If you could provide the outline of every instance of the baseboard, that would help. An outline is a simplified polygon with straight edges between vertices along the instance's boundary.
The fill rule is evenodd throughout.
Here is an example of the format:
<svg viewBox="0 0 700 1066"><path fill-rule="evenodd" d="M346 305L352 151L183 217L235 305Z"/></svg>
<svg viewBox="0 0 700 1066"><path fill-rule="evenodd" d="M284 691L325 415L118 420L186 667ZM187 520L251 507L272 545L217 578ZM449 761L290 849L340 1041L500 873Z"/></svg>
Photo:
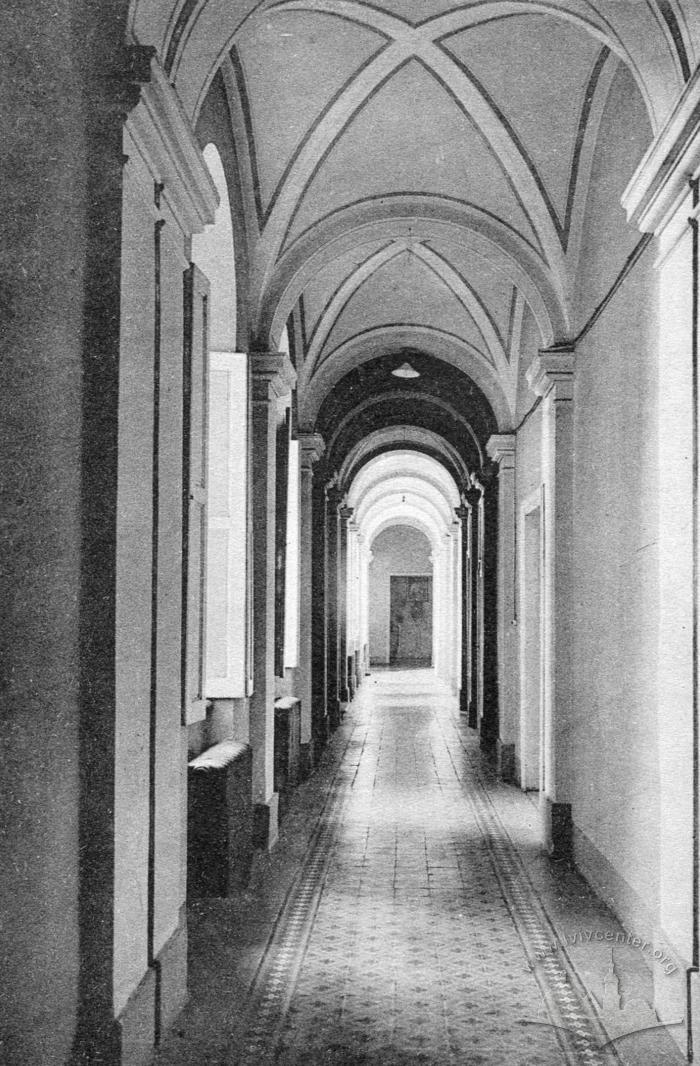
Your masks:
<svg viewBox="0 0 700 1066"><path fill-rule="evenodd" d="M329 728L331 732L334 732L340 725L342 718L342 705L338 699L335 699L330 702L328 718Z"/></svg>
<svg viewBox="0 0 700 1066"><path fill-rule="evenodd" d="M187 977L187 921L186 908L183 904L180 910L178 926L159 953L155 963L155 967L158 980L157 1006L158 1010L157 1023L157 1040L172 1026L188 1000Z"/></svg>
<svg viewBox="0 0 700 1066"><path fill-rule="evenodd" d="M668 1025L668 1032L685 1056L687 1049L687 1028L676 1024L680 1019L687 1019L689 1006L691 1026L696 1024L700 1033L700 990L695 992L690 960L676 948L658 925L652 912L635 890L580 828L574 824L572 833L573 857L574 865L596 894L616 916L626 931L642 940L652 940L654 947L663 957L663 962L658 962L658 955L651 955L648 961L653 972L654 1006L660 1021ZM676 967L669 973L669 964ZM685 987L689 977L691 985Z"/></svg>
<svg viewBox="0 0 700 1066"><path fill-rule="evenodd" d="M515 747L514 743L503 743L500 738L497 741L496 753L498 774L505 783L514 783L516 775L515 764Z"/></svg>
<svg viewBox="0 0 700 1066"><path fill-rule="evenodd" d="M312 766L312 770L318 766L327 745L330 734L330 728L328 716L324 713L322 717L315 718L312 722L312 742L311 754L313 759Z"/></svg>
<svg viewBox="0 0 700 1066"><path fill-rule="evenodd" d="M624 927L630 932L648 934L654 929L655 922L654 918L637 893L583 831L575 823L572 827L572 858L575 866L598 896L616 915Z"/></svg>
<svg viewBox="0 0 700 1066"><path fill-rule="evenodd" d="M493 766L497 765L498 754L497 743L497 739L489 733L485 731L480 731L479 740L479 746L482 754Z"/></svg>
<svg viewBox="0 0 700 1066"><path fill-rule="evenodd" d="M116 1021L119 1034L119 1066L149 1066L153 1059L154 1049L166 1031L170 1029L185 1006L188 998L187 981L187 927L186 906L180 908L178 925L140 981Z"/></svg>
<svg viewBox="0 0 700 1066"><path fill-rule="evenodd" d="M551 858L555 860L570 860L573 856L573 828L571 804L555 802L543 795L540 799L543 823L543 835L546 848Z"/></svg>
<svg viewBox="0 0 700 1066"><path fill-rule="evenodd" d="M265 803L255 803L254 808L254 819L253 842L255 849L271 851L279 837L279 794L275 792Z"/></svg>
<svg viewBox="0 0 700 1066"><path fill-rule="evenodd" d="M119 1032L120 1054L120 1066L147 1066L152 1060L157 1034L157 976L154 967L149 967L116 1020Z"/></svg>
<svg viewBox="0 0 700 1066"><path fill-rule="evenodd" d="M305 781L311 774L314 764L314 747L313 738L309 742L300 744L300 780Z"/></svg>

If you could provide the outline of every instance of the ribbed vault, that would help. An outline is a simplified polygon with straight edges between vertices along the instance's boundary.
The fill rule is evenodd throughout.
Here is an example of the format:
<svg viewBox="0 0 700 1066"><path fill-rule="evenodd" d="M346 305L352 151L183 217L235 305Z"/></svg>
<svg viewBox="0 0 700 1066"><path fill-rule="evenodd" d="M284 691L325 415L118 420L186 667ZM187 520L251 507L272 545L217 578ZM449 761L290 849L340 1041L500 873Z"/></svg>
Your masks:
<svg viewBox="0 0 700 1066"><path fill-rule="evenodd" d="M353 469L345 460L352 454L359 455L364 441L374 441L378 449L385 450L407 426L415 428L443 462L446 454L453 456L453 464L463 470L471 471L480 469L484 462L486 441L497 429L497 421L487 399L471 380L457 369L421 352L403 350L391 359L377 358L359 366L345 375L326 398L315 421L315 429L325 438L327 448L325 459L328 470ZM397 378L392 372L406 359L420 376L414 379Z"/></svg>
<svg viewBox="0 0 700 1066"><path fill-rule="evenodd" d="M540 347L567 341L575 330L575 287L601 119L616 86L639 98L648 117L629 175L694 67L700 44L691 0L614 3L607 0L489 0L476 4L382 0L186 0L173 10L168 0L133 0L130 27L140 44L153 44L190 117L196 122L214 85L230 131L229 182L245 236L246 270L238 279L249 347L274 351L290 318L294 323L300 413L305 424L313 424L327 396L357 364L413 347L460 369L487 398L501 432L517 423L524 364L535 336ZM366 425L371 432L379 423L368 415Z"/></svg>

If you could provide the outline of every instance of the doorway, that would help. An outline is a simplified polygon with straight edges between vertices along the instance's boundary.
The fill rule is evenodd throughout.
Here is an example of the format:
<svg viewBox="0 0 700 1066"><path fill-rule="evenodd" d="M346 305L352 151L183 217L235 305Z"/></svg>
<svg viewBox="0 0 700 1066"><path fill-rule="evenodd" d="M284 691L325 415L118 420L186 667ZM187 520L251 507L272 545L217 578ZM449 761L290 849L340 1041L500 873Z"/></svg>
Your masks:
<svg viewBox="0 0 700 1066"><path fill-rule="evenodd" d="M423 575L390 575L390 666L428 667L432 665L432 577Z"/></svg>

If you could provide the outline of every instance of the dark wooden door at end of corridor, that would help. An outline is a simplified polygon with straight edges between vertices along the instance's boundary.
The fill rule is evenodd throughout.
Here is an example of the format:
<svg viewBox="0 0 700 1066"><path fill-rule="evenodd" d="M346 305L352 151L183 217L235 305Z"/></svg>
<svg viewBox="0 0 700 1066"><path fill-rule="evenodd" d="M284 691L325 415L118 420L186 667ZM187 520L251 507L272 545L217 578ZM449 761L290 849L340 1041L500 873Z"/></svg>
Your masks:
<svg viewBox="0 0 700 1066"><path fill-rule="evenodd" d="M432 576L406 576L390 575L390 665L430 666L432 661Z"/></svg>

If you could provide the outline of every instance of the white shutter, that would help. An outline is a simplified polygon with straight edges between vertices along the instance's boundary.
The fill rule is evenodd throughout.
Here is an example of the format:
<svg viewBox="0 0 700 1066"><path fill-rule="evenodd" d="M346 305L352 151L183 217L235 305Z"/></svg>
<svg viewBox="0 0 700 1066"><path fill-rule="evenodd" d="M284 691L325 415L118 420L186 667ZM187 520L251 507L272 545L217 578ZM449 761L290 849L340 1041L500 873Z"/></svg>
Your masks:
<svg viewBox="0 0 700 1066"><path fill-rule="evenodd" d="M247 464L248 360L244 353L212 352L210 357L208 474L209 494L207 561L207 628L206 695L211 698L234 698L246 696L247 612Z"/></svg>
<svg viewBox="0 0 700 1066"><path fill-rule="evenodd" d="M182 709L183 725L205 718L206 560L207 496L208 318L209 282L203 273L193 264L184 274L184 303L183 430L183 560Z"/></svg>

